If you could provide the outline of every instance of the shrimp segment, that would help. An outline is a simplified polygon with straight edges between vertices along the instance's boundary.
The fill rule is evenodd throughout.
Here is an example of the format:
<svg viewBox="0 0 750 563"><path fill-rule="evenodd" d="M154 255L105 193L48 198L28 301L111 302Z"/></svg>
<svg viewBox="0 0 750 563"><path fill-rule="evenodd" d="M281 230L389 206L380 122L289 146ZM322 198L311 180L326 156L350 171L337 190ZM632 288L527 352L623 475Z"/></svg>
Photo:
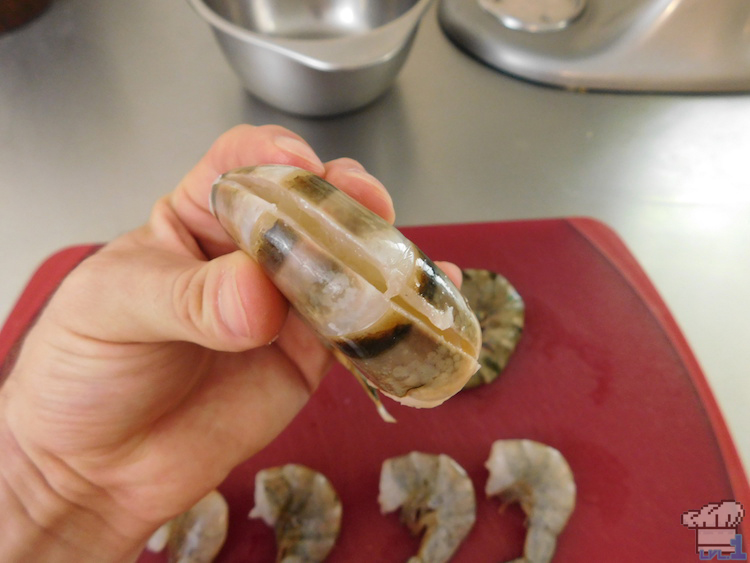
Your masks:
<svg viewBox="0 0 750 563"><path fill-rule="evenodd" d="M391 225L324 180L304 170L288 166L266 165L229 171L213 185L211 205L213 213L238 246L258 262L285 297L322 339L367 379L368 383L399 402L414 407L434 407L458 392L479 367L477 360L482 341L478 321L458 289L420 250Z"/></svg>
<svg viewBox="0 0 750 563"><path fill-rule="evenodd" d="M256 475L255 494L255 506L249 514L250 518L262 518L266 524L274 528L277 542L277 563L314 563L324 561L334 546L340 531L342 512L342 505L334 488L324 475L305 466L296 464L288 464L284 466L262 470Z"/></svg>
<svg viewBox="0 0 750 563"><path fill-rule="evenodd" d="M549 446L530 440L498 440L492 446L490 456L486 464L490 474L486 486L487 496L499 495L505 503L519 502L527 517L527 534L524 547L524 556L513 561L520 563L547 563L551 561L556 548L557 538L564 528L575 506L576 487L570 466L559 451Z"/></svg>
<svg viewBox="0 0 750 563"><path fill-rule="evenodd" d="M227 536L229 511L227 503L219 491L213 490L186 512L169 521L157 530L151 537L147 545L148 551L161 552L166 546L168 553L168 559L170 563L211 563L222 548Z"/></svg>
<svg viewBox="0 0 750 563"><path fill-rule="evenodd" d="M451 458L443 454L435 455L418 452L412 453L384 461L381 474L379 500L382 513L392 512L401 506L401 520L414 535L425 532L418 554L410 559L408 563L442 563L449 560L472 528L476 517L476 502L473 484L463 468Z"/></svg>

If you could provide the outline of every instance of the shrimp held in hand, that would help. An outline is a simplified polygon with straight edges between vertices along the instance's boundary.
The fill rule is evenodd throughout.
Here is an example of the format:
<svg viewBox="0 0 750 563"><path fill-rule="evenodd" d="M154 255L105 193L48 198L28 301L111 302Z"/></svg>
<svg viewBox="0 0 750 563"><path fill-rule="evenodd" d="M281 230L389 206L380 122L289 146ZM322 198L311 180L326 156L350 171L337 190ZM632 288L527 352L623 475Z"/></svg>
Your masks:
<svg viewBox="0 0 750 563"><path fill-rule="evenodd" d="M398 402L415 407L434 407L458 392L479 367L477 360L481 346L481 331L476 317L455 285L420 250L389 223L319 177L305 170L283 165L264 165L230 171L217 179L212 191L211 210L237 245L259 263L284 296L353 373Z"/></svg>
<svg viewBox="0 0 750 563"><path fill-rule="evenodd" d="M218 491L213 490L186 512L169 521L157 530L149 540L147 547L150 551L161 552L166 546L170 563L211 563L222 548L227 535L229 509L226 501Z"/></svg>
<svg viewBox="0 0 750 563"><path fill-rule="evenodd" d="M451 458L443 454L437 455L415 452L387 460L383 464L380 481L379 502L383 513L392 512L401 506L401 519L413 534L425 533L417 556L409 558L409 563L442 563L449 560L472 528L476 517L476 502L474 490L471 480L461 466Z"/></svg>
<svg viewBox="0 0 750 563"><path fill-rule="evenodd" d="M505 503L519 502L527 517L527 532L523 557L513 563L547 563L551 561L556 548L557 538L565 526L575 506L576 488L572 472L567 462L559 451L547 445L530 440L498 440L492 446L490 456L486 464L490 474L486 486L487 496L499 495Z"/></svg>
<svg viewBox="0 0 750 563"><path fill-rule="evenodd" d="M250 518L262 518L266 524L274 528L277 542L277 563L315 563L324 561L333 547L339 535L342 515L342 505L334 488L324 475L305 466L297 464L288 464L283 466L262 470L256 475L255 490L255 506L249 514Z"/></svg>

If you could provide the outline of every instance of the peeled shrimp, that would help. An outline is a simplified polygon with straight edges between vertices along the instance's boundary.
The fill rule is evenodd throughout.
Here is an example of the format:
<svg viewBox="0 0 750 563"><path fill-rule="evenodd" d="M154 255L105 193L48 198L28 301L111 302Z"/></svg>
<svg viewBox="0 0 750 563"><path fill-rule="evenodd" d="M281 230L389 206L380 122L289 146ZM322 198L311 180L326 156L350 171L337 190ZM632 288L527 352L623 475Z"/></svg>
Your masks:
<svg viewBox="0 0 750 563"><path fill-rule="evenodd" d="M482 334L482 347L479 357L480 368L465 385L465 389L476 387L494 381L506 366L520 339L524 325L525 305L520 295L505 277L490 270L478 269L463 269L462 274L463 280L461 291L478 318Z"/></svg>
<svg viewBox="0 0 750 563"><path fill-rule="evenodd" d="M166 547L168 551L168 559L170 563L211 563L222 548L227 535L228 525L228 506L224 498L219 492L214 490L207 495L186 512L169 521L156 531L149 540L147 547L150 551L159 552Z"/></svg>
<svg viewBox="0 0 750 563"><path fill-rule="evenodd" d="M249 515L252 518L262 518L266 524L274 528L277 542L277 563L313 563L323 561L332 549L339 535L342 513L342 505L334 488L324 475L305 466L296 464L288 464L284 466L262 470L256 475L255 488L255 505Z"/></svg>
<svg viewBox="0 0 750 563"><path fill-rule="evenodd" d="M401 520L413 534L425 533L418 554L410 558L408 563L443 563L451 558L473 526L476 516L476 503L473 485L465 470L451 458L443 454L435 455L418 452L412 452L406 455L386 460L381 470L379 501L382 513L392 512L401 506Z"/></svg>
<svg viewBox="0 0 750 563"><path fill-rule="evenodd" d="M575 506L576 487L571 469L561 453L552 447L530 440L498 440L492 446L490 456L486 464L490 474L486 486L487 496L499 495L505 503L519 502L527 517L527 534L522 558L516 559L513 563L549 563L556 549L557 538L565 526Z"/></svg>
<svg viewBox="0 0 750 563"><path fill-rule="evenodd" d="M458 289L413 243L380 217L314 174L291 166L267 165L231 170L213 184L211 210L238 246L256 260L303 318L332 347L344 364L368 384L399 402L414 407L435 407L459 391L476 370L482 335L477 320Z"/></svg>

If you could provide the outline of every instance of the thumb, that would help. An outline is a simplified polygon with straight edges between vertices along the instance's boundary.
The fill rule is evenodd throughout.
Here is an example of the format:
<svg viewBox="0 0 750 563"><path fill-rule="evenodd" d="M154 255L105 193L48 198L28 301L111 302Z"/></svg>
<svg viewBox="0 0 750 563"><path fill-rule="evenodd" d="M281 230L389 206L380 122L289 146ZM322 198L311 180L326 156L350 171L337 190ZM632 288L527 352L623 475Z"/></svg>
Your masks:
<svg viewBox="0 0 750 563"><path fill-rule="evenodd" d="M131 342L188 341L216 350L229 351L244 350L267 344L275 338L284 322L288 308L287 302L256 263L240 250L208 261L156 248L146 247L136 244L120 243L107 246L85 261L66 278L45 312L52 316L54 321L90 338L122 343Z"/></svg>

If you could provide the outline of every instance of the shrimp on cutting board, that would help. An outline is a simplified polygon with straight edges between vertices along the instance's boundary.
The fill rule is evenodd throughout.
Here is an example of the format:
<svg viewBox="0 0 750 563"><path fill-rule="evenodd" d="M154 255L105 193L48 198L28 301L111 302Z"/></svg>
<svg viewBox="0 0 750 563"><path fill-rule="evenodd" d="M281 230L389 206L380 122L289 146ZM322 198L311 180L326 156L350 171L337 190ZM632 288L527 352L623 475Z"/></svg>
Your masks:
<svg viewBox="0 0 750 563"><path fill-rule="evenodd" d="M505 277L491 270L466 268L462 270L462 279L461 292L466 298L469 305L476 315L481 328L482 342L479 358L480 369L465 384L464 389L469 389L493 382L505 368L517 346L523 331L525 319L525 303L518 292Z"/></svg>
<svg viewBox="0 0 750 563"><path fill-rule="evenodd" d="M249 518L260 518L275 531L277 547L277 563L315 563L324 561L334 546L340 531L342 515L342 504L334 487L323 474L300 464L289 464L262 470L256 474L255 489L255 506L249 514Z"/></svg>
<svg viewBox="0 0 750 563"><path fill-rule="evenodd" d="M505 505L518 501L526 516L527 533L524 546L524 556L511 563L549 563L552 559L556 548L558 535L562 532L575 506L576 498L576 487L572 471L566 460L558 450L542 443L530 440L499 440L493 443L486 466L489 471L489 477L486 486L486 495L491 496L499 495Z"/></svg>
<svg viewBox="0 0 750 563"><path fill-rule="evenodd" d="M162 552L166 547L168 554L169 563L211 563L220 551L227 537L229 512L228 504L224 498L218 491L213 490L187 511L164 524L152 535L147 544L147 550L154 552Z"/></svg>
<svg viewBox="0 0 750 563"><path fill-rule="evenodd" d="M424 533L418 554L410 558L408 563L443 563L449 561L472 528L476 518L476 501L473 485L465 470L453 459L444 454L436 455L419 452L412 452L403 456L388 459L383 463L380 480L379 502L384 515L401 507L401 520L414 535Z"/></svg>

